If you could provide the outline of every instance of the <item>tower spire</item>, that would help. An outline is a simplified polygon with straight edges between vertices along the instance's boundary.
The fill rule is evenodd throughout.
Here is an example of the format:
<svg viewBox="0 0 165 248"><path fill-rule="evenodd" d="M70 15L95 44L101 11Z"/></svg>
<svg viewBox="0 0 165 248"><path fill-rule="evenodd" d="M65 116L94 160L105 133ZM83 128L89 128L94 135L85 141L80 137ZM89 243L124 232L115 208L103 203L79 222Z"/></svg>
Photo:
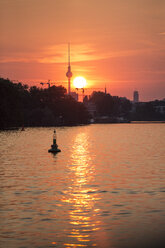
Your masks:
<svg viewBox="0 0 165 248"><path fill-rule="evenodd" d="M70 61L70 43L68 43L68 70L66 74L66 75L68 79L68 95L70 95L70 80L72 76L71 68Z"/></svg>
<svg viewBox="0 0 165 248"><path fill-rule="evenodd" d="M70 66L70 43L68 43L68 66Z"/></svg>
<svg viewBox="0 0 165 248"><path fill-rule="evenodd" d="M105 85L105 96L107 94L106 83Z"/></svg>

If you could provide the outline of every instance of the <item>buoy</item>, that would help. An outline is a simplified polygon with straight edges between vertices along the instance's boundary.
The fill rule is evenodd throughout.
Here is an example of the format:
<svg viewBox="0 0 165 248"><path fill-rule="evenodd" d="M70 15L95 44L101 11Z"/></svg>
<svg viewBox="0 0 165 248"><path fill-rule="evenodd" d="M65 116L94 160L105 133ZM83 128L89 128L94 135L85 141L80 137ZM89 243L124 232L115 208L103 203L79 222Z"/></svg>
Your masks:
<svg viewBox="0 0 165 248"><path fill-rule="evenodd" d="M56 132L54 129L53 140L53 145L52 143L51 148L47 151L53 153L61 152L61 151L58 147L58 146L56 142Z"/></svg>
<svg viewBox="0 0 165 248"><path fill-rule="evenodd" d="M25 131L24 126L23 124L21 131Z"/></svg>

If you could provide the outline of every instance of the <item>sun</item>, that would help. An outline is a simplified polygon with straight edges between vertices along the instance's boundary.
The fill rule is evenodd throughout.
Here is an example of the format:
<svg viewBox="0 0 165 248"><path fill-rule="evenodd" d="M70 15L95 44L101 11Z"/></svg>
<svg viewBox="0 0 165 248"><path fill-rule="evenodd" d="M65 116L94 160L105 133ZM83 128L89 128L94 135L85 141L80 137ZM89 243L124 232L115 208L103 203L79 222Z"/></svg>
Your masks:
<svg viewBox="0 0 165 248"><path fill-rule="evenodd" d="M75 88L84 88L86 85L86 79L84 77L78 76L80 77L76 77L73 81L73 85L74 83Z"/></svg>

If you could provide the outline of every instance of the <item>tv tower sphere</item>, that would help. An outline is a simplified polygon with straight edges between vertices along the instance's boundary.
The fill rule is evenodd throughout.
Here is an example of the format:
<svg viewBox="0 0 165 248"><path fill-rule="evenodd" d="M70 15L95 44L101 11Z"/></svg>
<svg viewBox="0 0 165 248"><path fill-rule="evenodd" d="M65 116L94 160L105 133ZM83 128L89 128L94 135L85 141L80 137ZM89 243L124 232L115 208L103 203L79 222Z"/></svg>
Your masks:
<svg viewBox="0 0 165 248"><path fill-rule="evenodd" d="M72 74L71 69L68 65L68 70L66 74L67 77L70 78L72 77Z"/></svg>

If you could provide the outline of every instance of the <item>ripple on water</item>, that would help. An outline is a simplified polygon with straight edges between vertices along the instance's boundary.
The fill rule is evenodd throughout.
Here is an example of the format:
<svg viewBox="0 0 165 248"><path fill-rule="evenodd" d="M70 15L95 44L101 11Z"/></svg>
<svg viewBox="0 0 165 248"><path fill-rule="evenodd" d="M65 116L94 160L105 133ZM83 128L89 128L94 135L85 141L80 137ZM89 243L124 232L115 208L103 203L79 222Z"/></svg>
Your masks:
<svg viewBox="0 0 165 248"><path fill-rule="evenodd" d="M55 156L48 153L52 138L53 128L30 128L23 132L5 134L0 132L1 141L0 146L0 199L1 203L0 210L1 219L0 227L3 231L0 236L3 248L52 247L102 247L107 248L112 247L116 248L123 247L136 247L135 243L139 240L143 243L138 247L145 247L145 242L150 244L154 239L159 241L162 237L161 233L165 230L164 172L165 125L148 124L98 125L89 126L57 128L58 144L63 151Z"/></svg>
<svg viewBox="0 0 165 248"><path fill-rule="evenodd" d="M132 213L129 211L123 211L125 210L121 211L118 213L115 214L119 215L130 215Z"/></svg>

